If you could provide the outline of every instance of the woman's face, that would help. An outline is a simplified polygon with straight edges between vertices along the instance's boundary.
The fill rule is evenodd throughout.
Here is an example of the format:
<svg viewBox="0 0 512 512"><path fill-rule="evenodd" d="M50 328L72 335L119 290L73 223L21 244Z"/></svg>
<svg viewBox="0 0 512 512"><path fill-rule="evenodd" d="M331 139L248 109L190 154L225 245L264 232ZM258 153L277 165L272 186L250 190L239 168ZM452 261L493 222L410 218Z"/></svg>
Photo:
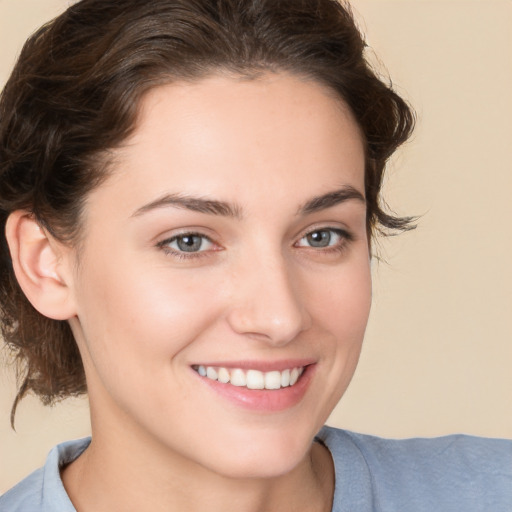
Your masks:
<svg viewBox="0 0 512 512"><path fill-rule="evenodd" d="M136 131L114 155L112 175L88 197L84 218L84 240L72 286L77 316L71 322L85 362L95 439L157 447L161 454L230 476L273 476L289 471L304 458L314 437L345 390L355 370L370 307L371 290L364 190L364 151L357 125L343 104L324 86L284 74L269 74L254 80L215 76L193 83L160 86L145 97Z"/></svg>

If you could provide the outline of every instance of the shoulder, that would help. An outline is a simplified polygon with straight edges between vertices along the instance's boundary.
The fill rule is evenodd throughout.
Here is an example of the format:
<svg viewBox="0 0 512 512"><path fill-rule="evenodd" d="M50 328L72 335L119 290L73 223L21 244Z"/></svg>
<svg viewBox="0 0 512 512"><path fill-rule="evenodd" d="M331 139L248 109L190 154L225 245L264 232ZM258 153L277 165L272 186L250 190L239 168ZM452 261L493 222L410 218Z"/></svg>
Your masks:
<svg viewBox="0 0 512 512"><path fill-rule="evenodd" d="M90 438L65 442L54 447L50 452L43 467L32 473L0 497L0 511L11 512L75 512L62 483L60 476L60 468L73 461L86 449L90 442Z"/></svg>
<svg viewBox="0 0 512 512"><path fill-rule="evenodd" d="M43 478L43 467L32 473L4 494L0 496L0 511L19 512L32 511L36 512L42 509L42 493L41 493Z"/></svg>
<svg viewBox="0 0 512 512"><path fill-rule="evenodd" d="M454 435L430 439L420 438L399 440L387 439L324 427L318 436L331 452L336 469L336 478L346 470L347 459L355 463L362 478L366 483L366 492L371 493L374 503L378 503L377 510L427 510L450 511L454 510L508 512L512 509L512 440L488 439L462 435Z"/></svg>
<svg viewBox="0 0 512 512"><path fill-rule="evenodd" d="M512 440L487 438L459 434L433 438L387 439L329 427L324 427L318 436L326 445L334 447L345 444L349 444L356 448L363 455L366 460L376 464L381 464L406 463L412 467L439 462L454 464L463 463L466 468L481 472L486 472L499 466L512 472Z"/></svg>

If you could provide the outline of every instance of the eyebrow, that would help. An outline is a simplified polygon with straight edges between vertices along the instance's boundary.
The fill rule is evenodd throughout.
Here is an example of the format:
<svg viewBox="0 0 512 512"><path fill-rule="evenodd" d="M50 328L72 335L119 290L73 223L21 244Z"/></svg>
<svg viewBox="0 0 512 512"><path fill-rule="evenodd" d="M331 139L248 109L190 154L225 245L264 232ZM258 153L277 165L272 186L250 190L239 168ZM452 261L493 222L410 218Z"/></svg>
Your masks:
<svg viewBox="0 0 512 512"><path fill-rule="evenodd" d="M304 215L327 209L350 200L356 200L365 204L367 204L365 198L361 192L352 186L346 185L339 189L313 198L299 208L298 213Z"/></svg>
<svg viewBox="0 0 512 512"><path fill-rule="evenodd" d="M180 194L165 194L165 195L141 207L132 214L133 218L152 210L167 207L173 207L191 210L201 213L217 215L228 217L241 218L241 208L237 205L221 201L189 196Z"/></svg>
<svg viewBox="0 0 512 512"><path fill-rule="evenodd" d="M196 212L240 219L242 218L242 208L238 205L222 201L202 198L179 194L165 194L159 198L137 209L131 216L136 217L153 210L168 207L173 207L191 210ZM298 209L297 214L302 215L308 214L327 209L350 200L356 200L366 204L366 201L362 193L352 186L343 186L341 189L318 196L313 197Z"/></svg>

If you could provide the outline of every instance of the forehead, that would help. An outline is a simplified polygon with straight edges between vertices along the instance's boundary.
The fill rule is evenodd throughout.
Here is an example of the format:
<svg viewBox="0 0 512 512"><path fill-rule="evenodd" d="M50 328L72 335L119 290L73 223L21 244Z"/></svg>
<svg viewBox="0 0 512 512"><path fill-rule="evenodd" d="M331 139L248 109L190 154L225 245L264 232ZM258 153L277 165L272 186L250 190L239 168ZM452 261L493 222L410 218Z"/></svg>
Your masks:
<svg viewBox="0 0 512 512"><path fill-rule="evenodd" d="M315 195L347 184L357 188L364 194L364 149L359 128L347 106L328 88L316 82L291 75L280 73L264 75L251 80L224 76L213 76L191 83L174 83L153 88L142 100L135 131L120 149L116 151L112 182L118 185L129 180L132 188L148 200L157 192L182 193L212 196L229 199L247 196L258 197L259 185L264 184L264 196L274 195L275 200L291 187L298 196Z"/></svg>

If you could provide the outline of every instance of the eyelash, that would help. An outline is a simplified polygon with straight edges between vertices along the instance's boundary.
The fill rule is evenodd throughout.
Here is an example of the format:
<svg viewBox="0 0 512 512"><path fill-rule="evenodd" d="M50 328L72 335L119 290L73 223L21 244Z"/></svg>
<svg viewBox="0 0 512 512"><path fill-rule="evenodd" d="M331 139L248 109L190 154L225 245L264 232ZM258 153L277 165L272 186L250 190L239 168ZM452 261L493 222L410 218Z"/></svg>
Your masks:
<svg viewBox="0 0 512 512"><path fill-rule="evenodd" d="M203 257L207 256L210 251L206 250L191 252L182 251L170 248L169 245L176 241L183 239L187 237L200 237L203 241L207 241L208 243L215 244L209 237L201 233L195 232L185 232L173 236L169 238L157 243L157 247L163 250L165 254L180 259L185 260Z"/></svg>
<svg viewBox="0 0 512 512"><path fill-rule="evenodd" d="M354 236L345 229L330 227L327 226L314 229L304 234L294 246L305 247L314 250L322 251L322 253L340 253L346 250L348 244L354 240ZM326 232L330 233L332 238L332 233L339 237L338 242L333 245L322 247L302 246L297 244L311 235Z"/></svg>
<svg viewBox="0 0 512 512"><path fill-rule="evenodd" d="M309 231L300 237L298 241L294 245L294 247L305 247L316 251L317 250L323 253L340 253L346 250L347 244L354 240L353 235L344 229L329 227L323 227ZM189 260L208 256L212 252L216 252L216 250L204 250L187 252L169 248L170 244L184 238L191 237L200 237L202 240L214 245L216 244L207 236L201 233L195 232L185 232L173 236L157 243L157 247L163 250L165 254L183 260ZM317 247L297 245L302 241L312 234L326 232L333 233L341 239L335 245L315 248Z"/></svg>

